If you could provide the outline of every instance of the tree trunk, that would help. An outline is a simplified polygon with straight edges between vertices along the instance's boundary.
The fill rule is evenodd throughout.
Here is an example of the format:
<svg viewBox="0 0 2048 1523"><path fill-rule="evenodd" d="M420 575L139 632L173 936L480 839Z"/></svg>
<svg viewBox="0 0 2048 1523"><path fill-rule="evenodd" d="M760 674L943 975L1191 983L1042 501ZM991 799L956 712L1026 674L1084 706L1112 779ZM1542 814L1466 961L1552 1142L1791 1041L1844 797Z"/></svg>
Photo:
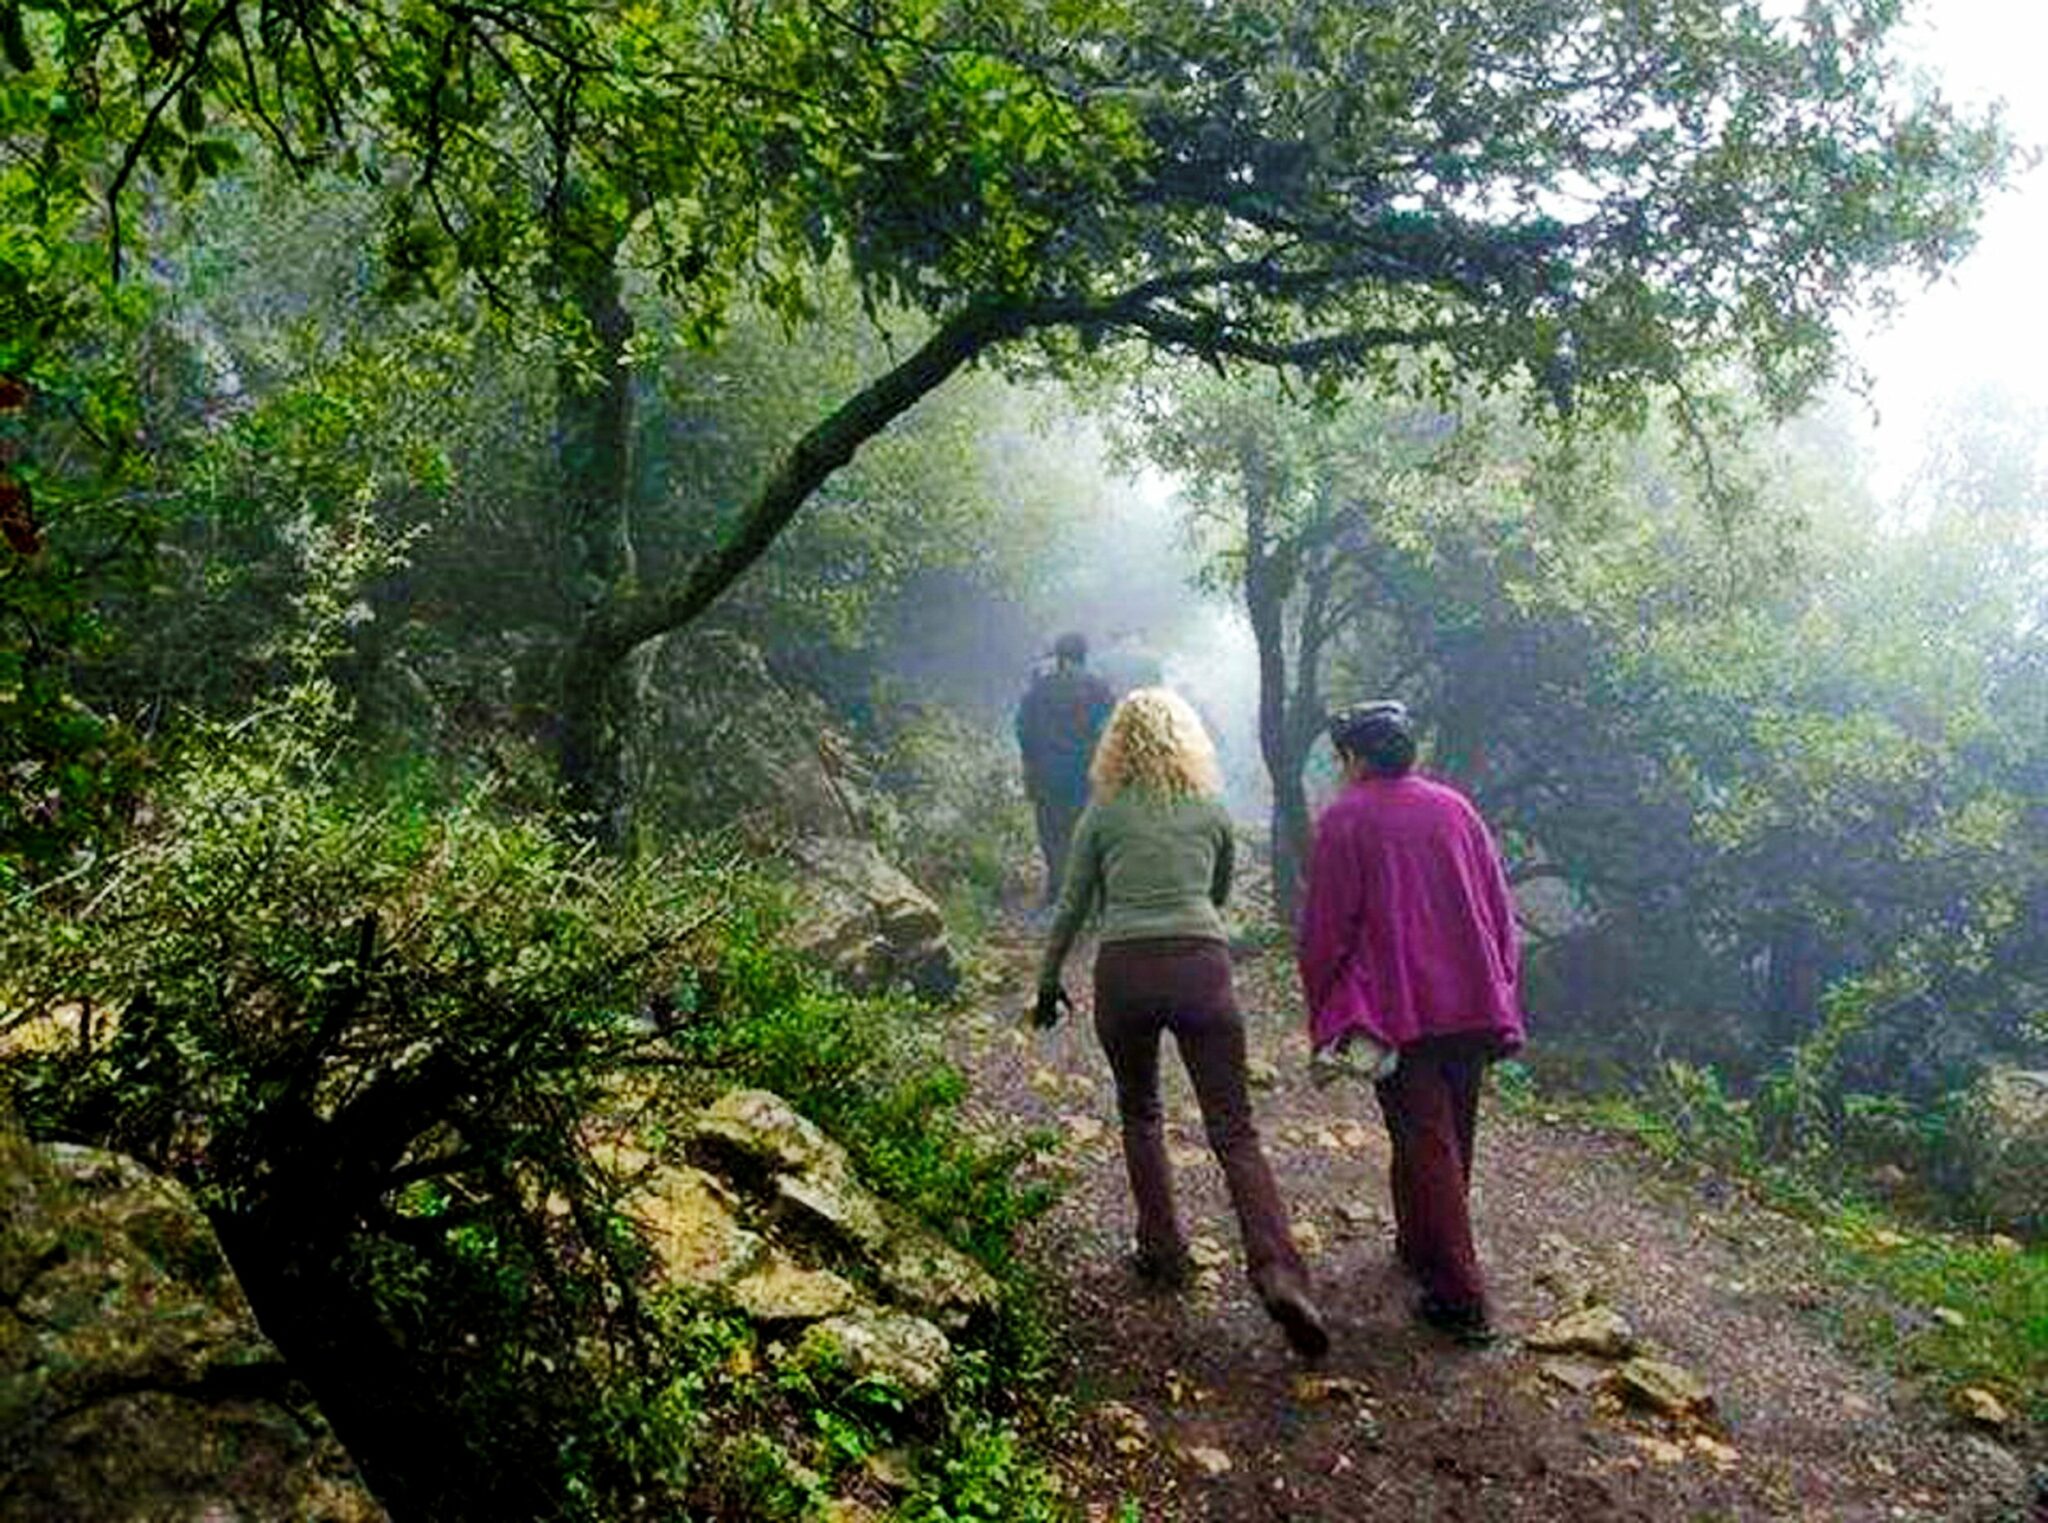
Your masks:
<svg viewBox="0 0 2048 1523"><path fill-rule="evenodd" d="M1795 912L1787 912L1769 934L1765 1020L1774 1047L1790 1049L1811 1034L1819 1022L1822 986L1822 945L1810 920Z"/></svg>
<svg viewBox="0 0 2048 1523"><path fill-rule="evenodd" d="M1302 775L1305 753L1292 742L1296 728L1290 708L1284 614L1293 579L1290 561L1275 551L1272 518L1277 492L1271 462L1256 443L1246 442L1239 450L1239 468L1245 491L1246 535L1243 591L1258 658L1258 741L1272 790L1269 840L1275 917L1286 927L1295 924L1308 843L1308 811Z"/></svg>
<svg viewBox="0 0 2048 1523"><path fill-rule="evenodd" d="M1292 929L1297 922L1310 849L1311 823L1303 775L1303 758L1298 757L1273 774L1273 804L1270 834L1273 868L1275 915L1284 927Z"/></svg>
<svg viewBox="0 0 2048 1523"><path fill-rule="evenodd" d="M632 839L632 758L641 697L633 664L588 638L603 611L631 591L637 571L631 535L633 396L630 374L624 361L634 322L622 299L614 242L600 239L596 247L571 243L566 234L557 257L564 288L589 327L593 347L587 367L559 366L556 386L558 488L565 544L563 593L579 631L563 664L559 768L567 806L606 850L621 851Z"/></svg>

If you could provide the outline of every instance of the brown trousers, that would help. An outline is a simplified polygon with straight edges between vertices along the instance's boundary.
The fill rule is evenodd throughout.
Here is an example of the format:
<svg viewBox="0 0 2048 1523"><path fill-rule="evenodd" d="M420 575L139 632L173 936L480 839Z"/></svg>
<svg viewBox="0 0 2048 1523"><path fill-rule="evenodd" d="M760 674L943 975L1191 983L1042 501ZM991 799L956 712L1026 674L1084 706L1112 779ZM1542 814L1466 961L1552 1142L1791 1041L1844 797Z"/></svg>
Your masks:
<svg viewBox="0 0 2048 1523"><path fill-rule="evenodd" d="M1375 1087L1391 1144L1390 1188L1396 1217L1396 1255L1440 1306L1455 1313L1484 1313L1486 1292L1473 1240L1469 1208L1469 1185L1475 1138L1478 1101L1486 1067L1499 1048L1492 1035L1425 1039L1402 1049L1396 1073Z"/></svg>
<svg viewBox="0 0 2048 1523"><path fill-rule="evenodd" d="M1285 1289L1306 1290L1306 1273L1250 1113L1244 1024L1235 1003L1227 948L1216 940L1181 937L1106 943L1100 947L1094 969L1096 1030L1115 1077L1126 1166L1136 1209L1138 1250L1162 1263L1185 1255L1165 1145L1159 1078L1160 1036L1171 1031L1194 1089L1211 1149L1222 1167L1239 1226L1250 1277L1262 1295Z"/></svg>

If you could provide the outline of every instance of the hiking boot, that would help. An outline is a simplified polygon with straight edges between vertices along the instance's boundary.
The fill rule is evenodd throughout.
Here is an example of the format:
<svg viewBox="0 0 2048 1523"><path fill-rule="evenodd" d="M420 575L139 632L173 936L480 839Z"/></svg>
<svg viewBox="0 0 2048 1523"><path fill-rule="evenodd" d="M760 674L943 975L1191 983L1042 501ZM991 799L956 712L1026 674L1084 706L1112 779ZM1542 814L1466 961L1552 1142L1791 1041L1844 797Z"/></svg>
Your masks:
<svg viewBox="0 0 2048 1523"><path fill-rule="evenodd" d="M1285 1286L1266 1292L1262 1298L1267 1313L1278 1323L1294 1351L1306 1359L1320 1359L1328 1352L1330 1345L1329 1335L1319 1311L1304 1289L1294 1286Z"/></svg>
<svg viewBox="0 0 2048 1523"><path fill-rule="evenodd" d="M1445 1334L1463 1348L1484 1348L1496 1343L1499 1335L1491 1323L1483 1305L1463 1307L1451 1305L1426 1294L1415 1303L1414 1312L1416 1319Z"/></svg>

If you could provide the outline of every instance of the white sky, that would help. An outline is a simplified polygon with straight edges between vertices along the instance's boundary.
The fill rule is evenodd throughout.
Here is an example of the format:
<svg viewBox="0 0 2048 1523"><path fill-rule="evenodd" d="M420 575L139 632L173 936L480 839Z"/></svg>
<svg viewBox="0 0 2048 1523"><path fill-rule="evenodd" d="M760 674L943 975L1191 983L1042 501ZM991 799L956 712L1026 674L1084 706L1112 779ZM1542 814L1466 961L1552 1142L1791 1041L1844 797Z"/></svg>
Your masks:
<svg viewBox="0 0 2048 1523"><path fill-rule="evenodd" d="M1864 323L1855 353L1875 377L1876 448L1881 484L1894 486L1917 458L1929 418L1943 403L1989 381L2038 401L2048 402L2048 163L2025 174L1989 205L1975 250L1945 280L1928 290L1909 295L1903 310L1879 332ZM2035 0L1923 0L1910 35L1912 55L1940 80L1945 94L1965 105L2002 97L2013 134L2023 144L2048 145L2048 93L2041 76L2048 59L2048 7Z"/></svg>

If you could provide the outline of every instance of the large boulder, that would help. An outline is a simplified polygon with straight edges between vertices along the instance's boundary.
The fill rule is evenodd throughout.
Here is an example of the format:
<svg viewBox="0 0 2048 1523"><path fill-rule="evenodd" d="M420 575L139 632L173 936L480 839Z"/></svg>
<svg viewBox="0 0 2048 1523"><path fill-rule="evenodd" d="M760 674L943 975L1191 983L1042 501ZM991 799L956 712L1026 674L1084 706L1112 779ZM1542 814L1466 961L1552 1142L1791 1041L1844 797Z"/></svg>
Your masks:
<svg viewBox="0 0 2048 1523"><path fill-rule="evenodd" d="M1999 1067L1987 1070L1974 1085L1965 1103L1958 1142L1970 1176L1977 1206L1991 1225L2032 1238L2048 1235L2048 1071Z"/></svg>
<svg viewBox="0 0 2048 1523"><path fill-rule="evenodd" d="M758 646L729 630L704 629L666 640L661 657L677 680L658 682L650 695L654 738L662 751L688 750L691 765L656 769L647 783L656 812L686 826L725 828L736 824L763 845L811 835L864 835L879 826L887 807L873 791L852 743L834 727L828 707L816 695L777 679Z"/></svg>
<svg viewBox="0 0 2048 1523"><path fill-rule="evenodd" d="M358 1523L384 1517L348 1458L257 1326L206 1219L178 1187L120 1156L71 1147L37 1147L0 1118L0 1474L0 1519L107 1522L273 1518Z"/></svg>
<svg viewBox="0 0 2048 1523"><path fill-rule="evenodd" d="M997 1287L985 1271L917 1220L872 1193L858 1180L846 1151L780 1097L765 1091L732 1091L699 1114L691 1141L692 1152L709 1167L723 1167L765 1199L776 1221L796 1238L818 1241L864 1265L894 1300L948 1327L959 1328L993 1305Z"/></svg>
<svg viewBox="0 0 2048 1523"><path fill-rule="evenodd" d="M730 1090L696 1116L690 1147L712 1167L721 1167L759 1184L785 1174L838 1177L851 1173L851 1162L844 1148L781 1097L766 1090Z"/></svg>
<svg viewBox="0 0 2048 1523"><path fill-rule="evenodd" d="M842 835L809 837L789 847L798 875L793 944L832 970L851 990L870 992L901 984L929 997L944 998L956 990L960 977L939 906L866 839Z"/></svg>
<svg viewBox="0 0 2048 1523"><path fill-rule="evenodd" d="M765 1250L761 1236L742 1225L738 1204L729 1188L716 1177L696 1168L652 1165L641 1175L636 1189L623 1203L624 1210L642 1224L664 1282L679 1288L729 1284L760 1265Z"/></svg>
<svg viewBox="0 0 2048 1523"><path fill-rule="evenodd" d="M830 1270L810 1267L776 1252L762 1266L749 1272L728 1287L735 1306L753 1321L772 1326L810 1323L855 1309L861 1303L858 1293L850 1283Z"/></svg>
<svg viewBox="0 0 2048 1523"><path fill-rule="evenodd" d="M730 631L704 630L665 642L661 659L688 679L655 684L652 719L659 750L688 749L692 765L651 771L644 804L653 816L692 828L737 829L756 849L787 852L798 874L798 942L857 992L873 992L900 983L935 998L951 995L960 977L937 905L872 844L898 820L895 807L874 784L854 742L835 727L829 707L815 694L777 678L758 647Z"/></svg>

